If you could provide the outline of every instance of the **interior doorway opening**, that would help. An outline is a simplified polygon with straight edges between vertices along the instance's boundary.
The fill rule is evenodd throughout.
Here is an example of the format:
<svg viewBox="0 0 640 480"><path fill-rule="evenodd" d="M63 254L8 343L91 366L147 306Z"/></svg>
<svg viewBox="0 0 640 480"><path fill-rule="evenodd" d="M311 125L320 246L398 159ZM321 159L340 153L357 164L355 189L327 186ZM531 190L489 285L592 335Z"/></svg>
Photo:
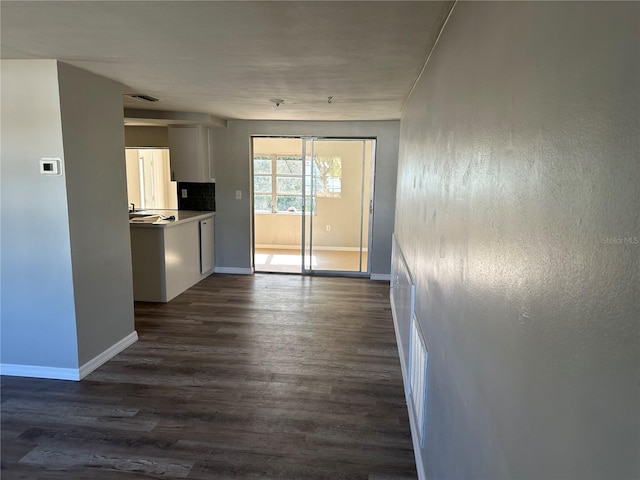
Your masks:
<svg viewBox="0 0 640 480"><path fill-rule="evenodd" d="M170 156L168 148L125 148L128 204L140 210L149 209L177 209L177 183L170 178Z"/></svg>
<svg viewBox="0 0 640 480"><path fill-rule="evenodd" d="M316 273L365 276L370 274L369 255L373 206L373 175L375 163L375 139L346 139L307 137L252 137L252 144L254 267L256 272L297 273L311 274Z"/></svg>

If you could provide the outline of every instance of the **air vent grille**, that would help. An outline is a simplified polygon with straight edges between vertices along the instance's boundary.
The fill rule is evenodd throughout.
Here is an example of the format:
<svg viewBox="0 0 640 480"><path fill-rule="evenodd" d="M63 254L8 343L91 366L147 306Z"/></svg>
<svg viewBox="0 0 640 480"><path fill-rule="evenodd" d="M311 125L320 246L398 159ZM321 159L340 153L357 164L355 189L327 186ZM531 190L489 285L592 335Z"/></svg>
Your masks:
<svg viewBox="0 0 640 480"><path fill-rule="evenodd" d="M409 356L410 348L409 344L411 323L415 305L415 285L413 281L407 264L394 234L392 246L391 284L390 293L390 298L396 333L402 371L406 395L410 394L409 371L409 364L410 360Z"/></svg>
<svg viewBox="0 0 640 480"><path fill-rule="evenodd" d="M425 421L426 417L427 383L427 364L428 352L423 338L420 331L416 316L414 311L412 321L410 343L410 387L411 391L410 396L412 406L413 406L417 429L419 430L420 445L424 446Z"/></svg>
<svg viewBox="0 0 640 480"><path fill-rule="evenodd" d="M133 99L141 101L150 102L155 102L159 101L159 99L151 96L150 95L140 94L127 94L126 96Z"/></svg>

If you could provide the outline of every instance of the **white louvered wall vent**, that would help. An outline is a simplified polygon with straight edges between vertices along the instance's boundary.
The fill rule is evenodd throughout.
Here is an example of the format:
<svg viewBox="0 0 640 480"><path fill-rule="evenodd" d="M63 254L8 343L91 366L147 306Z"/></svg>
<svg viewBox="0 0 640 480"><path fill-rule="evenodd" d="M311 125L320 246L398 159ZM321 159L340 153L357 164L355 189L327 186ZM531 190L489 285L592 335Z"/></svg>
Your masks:
<svg viewBox="0 0 640 480"><path fill-rule="evenodd" d="M413 281L407 264L394 235L392 246L392 257L391 274L390 297L392 312L402 371L403 381L405 388L405 395L408 396L410 392L409 371L409 344L411 319L415 306L415 285Z"/></svg>
<svg viewBox="0 0 640 480"><path fill-rule="evenodd" d="M410 376L410 400L420 441L420 446L424 447L425 428L426 418L427 386L427 368L428 352L414 312L411 323L410 346L410 364L409 368Z"/></svg>
<svg viewBox="0 0 640 480"><path fill-rule="evenodd" d="M423 463L421 449L424 448L425 441L427 390L427 348L415 315L416 295L416 287L410 269L399 244L398 239L394 233L392 247L392 256L390 294L391 307L404 384L417 472L419 480L426 480L426 471Z"/></svg>

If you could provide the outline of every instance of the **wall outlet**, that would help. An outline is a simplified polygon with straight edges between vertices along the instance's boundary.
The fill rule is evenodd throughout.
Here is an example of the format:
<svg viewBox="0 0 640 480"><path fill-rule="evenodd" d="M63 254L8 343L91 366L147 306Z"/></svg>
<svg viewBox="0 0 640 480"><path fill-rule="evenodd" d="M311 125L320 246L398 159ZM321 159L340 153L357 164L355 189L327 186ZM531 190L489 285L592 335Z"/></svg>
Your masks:
<svg viewBox="0 0 640 480"><path fill-rule="evenodd" d="M329 232L331 231L331 225L327 224L329 225L326 225L326 231Z"/></svg>
<svg viewBox="0 0 640 480"><path fill-rule="evenodd" d="M242 191L240 190L236 190L235 193L235 198L238 200L242 199Z"/></svg>
<svg viewBox="0 0 640 480"><path fill-rule="evenodd" d="M187 189L181 189L181 197L184 198L188 198L188 193Z"/></svg>

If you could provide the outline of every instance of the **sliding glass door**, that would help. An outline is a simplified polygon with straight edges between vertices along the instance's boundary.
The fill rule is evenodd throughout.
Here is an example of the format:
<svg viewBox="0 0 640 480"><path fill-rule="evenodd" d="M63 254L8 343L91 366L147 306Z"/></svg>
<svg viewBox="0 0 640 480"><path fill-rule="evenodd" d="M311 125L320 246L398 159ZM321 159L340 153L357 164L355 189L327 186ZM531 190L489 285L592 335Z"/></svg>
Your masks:
<svg viewBox="0 0 640 480"><path fill-rule="evenodd" d="M302 257L301 259L303 209L303 142L302 138L254 137L252 142L253 158L253 207L254 267L256 272L302 273Z"/></svg>
<svg viewBox="0 0 640 480"><path fill-rule="evenodd" d="M319 273L365 276L369 273L369 253L373 191L373 176L375 139L330 139L291 137L253 137L254 268L259 272L302 273L310 274Z"/></svg>
<svg viewBox="0 0 640 480"><path fill-rule="evenodd" d="M329 273L365 275L369 272L369 254L371 218L373 210L373 170L375 147L375 139L327 139L309 138L304 140L304 195L305 202L303 228L303 269L305 273Z"/></svg>

